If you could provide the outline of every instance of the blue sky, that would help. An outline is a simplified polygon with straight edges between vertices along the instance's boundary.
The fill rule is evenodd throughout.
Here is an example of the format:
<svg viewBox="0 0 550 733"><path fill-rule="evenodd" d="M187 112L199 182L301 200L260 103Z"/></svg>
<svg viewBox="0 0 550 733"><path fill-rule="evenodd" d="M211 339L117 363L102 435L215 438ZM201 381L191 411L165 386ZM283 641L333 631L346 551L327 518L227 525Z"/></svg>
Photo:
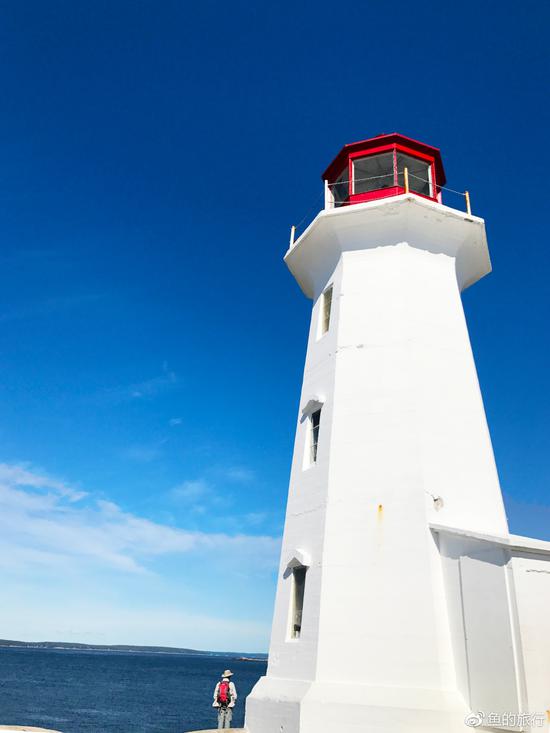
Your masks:
<svg viewBox="0 0 550 733"><path fill-rule="evenodd" d="M3 637L153 644L259 651L267 648L294 430L310 307L282 263L290 226L318 206L322 171L344 143L395 130L441 147L450 187L471 190L474 213L486 218L494 273L465 293L464 302L512 531L550 539L548 341L550 251L546 215L550 167L543 134L548 128L546 35L550 14L544 3L379 4L200 2L26 2L0 5L1 90L0 303L0 624Z"/></svg>

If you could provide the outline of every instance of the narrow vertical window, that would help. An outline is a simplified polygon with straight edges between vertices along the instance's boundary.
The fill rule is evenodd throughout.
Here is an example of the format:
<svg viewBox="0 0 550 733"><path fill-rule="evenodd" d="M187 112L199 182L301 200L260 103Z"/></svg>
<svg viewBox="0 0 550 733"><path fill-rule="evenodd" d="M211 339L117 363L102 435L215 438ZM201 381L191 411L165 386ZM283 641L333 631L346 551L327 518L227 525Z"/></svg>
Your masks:
<svg viewBox="0 0 550 733"><path fill-rule="evenodd" d="M321 409L319 409L311 414L310 419L310 465L315 464L317 460L319 433Z"/></svg>
<svg viewBox="0 0 550 733"><path fill-rule="evenodd" d="M333 291L333 287L331 286L323 293L322 310L321 335L325 334L329 329L330 323L332 300Z"/></svg>
<svg viewBox="0 0 550 733"><path fill-rule="evenodd" d="M295 639L299 639L301 635L303 607L304 602L305 580L307 567L300 566L293 569L292 605L291 622L291 638Z"/></svg>

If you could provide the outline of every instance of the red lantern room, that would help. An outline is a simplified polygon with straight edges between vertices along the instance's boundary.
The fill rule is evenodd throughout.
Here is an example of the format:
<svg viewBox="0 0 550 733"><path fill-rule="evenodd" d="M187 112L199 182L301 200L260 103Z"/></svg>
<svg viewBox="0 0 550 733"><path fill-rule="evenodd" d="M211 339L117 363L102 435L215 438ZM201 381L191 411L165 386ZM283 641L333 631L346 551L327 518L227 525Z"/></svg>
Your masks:
<svg viewBox="0 0 550 733"><path fill-rule="evenodd" d="M441 156L439 149L396 133L392 133L345 145L323 174L323 178L327 183L327 205L339 207L410 192L435 201L441 201L441 188L446 182Z"/></svg>

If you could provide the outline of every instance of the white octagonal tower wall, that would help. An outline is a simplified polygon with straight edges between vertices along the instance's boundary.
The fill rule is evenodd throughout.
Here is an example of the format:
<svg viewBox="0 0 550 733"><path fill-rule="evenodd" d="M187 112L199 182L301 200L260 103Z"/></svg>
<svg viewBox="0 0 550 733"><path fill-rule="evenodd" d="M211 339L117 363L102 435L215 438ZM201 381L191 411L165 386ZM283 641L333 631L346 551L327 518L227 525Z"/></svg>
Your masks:
<svg viewBox="0 0 550 733"><path fill-rule="evenodd" d="M483 533L507 535L507 523L459 291L490 271L483 221L410 194L321 213L286 256L286 262L313 306L293 460L267 676L260 681L248 699L246 725L250 733L323 733L336 730L378 733L464 731L468 702L457 682L441 562L430 524L466 526ZM308 562L300 639L291 638L293 564ZM309 409L321 406L317 462L308 466ZM329 285L333 289L329 331L322 335L323 293Z"/></svg>

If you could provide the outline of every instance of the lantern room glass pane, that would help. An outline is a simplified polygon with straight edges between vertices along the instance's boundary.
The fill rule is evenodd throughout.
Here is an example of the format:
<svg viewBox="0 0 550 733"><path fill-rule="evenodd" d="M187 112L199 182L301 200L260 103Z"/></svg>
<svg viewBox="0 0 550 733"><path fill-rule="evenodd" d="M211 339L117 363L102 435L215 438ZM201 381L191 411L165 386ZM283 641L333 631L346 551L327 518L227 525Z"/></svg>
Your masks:
<svg viewBox="0 0 550 733"><path fill-rule="evenodd" d="M432 190L431 169L431 163L397 152L398 185L403 188L405 187L404 176L404 168L408 167L409 187L410 191L422 194L426 196L433 196Z"/></svg>
<svg viewBox="0 0 550 733"><path fill-rule="evenodd" d="M394 186L394 169L393 152L389 152L358 159L354 160L353 165L353 181L354 185L353 192L357 194L369 192Z"/></svg>
<svg viewBox="0 0 550 733"><path fill-rule="evenodd" d="M347 165L343 172L338 177L335 182L330 185L334 199L334 203L336 207L341 206L344 201L349 197L349 183L348 168Z"/></svg>

